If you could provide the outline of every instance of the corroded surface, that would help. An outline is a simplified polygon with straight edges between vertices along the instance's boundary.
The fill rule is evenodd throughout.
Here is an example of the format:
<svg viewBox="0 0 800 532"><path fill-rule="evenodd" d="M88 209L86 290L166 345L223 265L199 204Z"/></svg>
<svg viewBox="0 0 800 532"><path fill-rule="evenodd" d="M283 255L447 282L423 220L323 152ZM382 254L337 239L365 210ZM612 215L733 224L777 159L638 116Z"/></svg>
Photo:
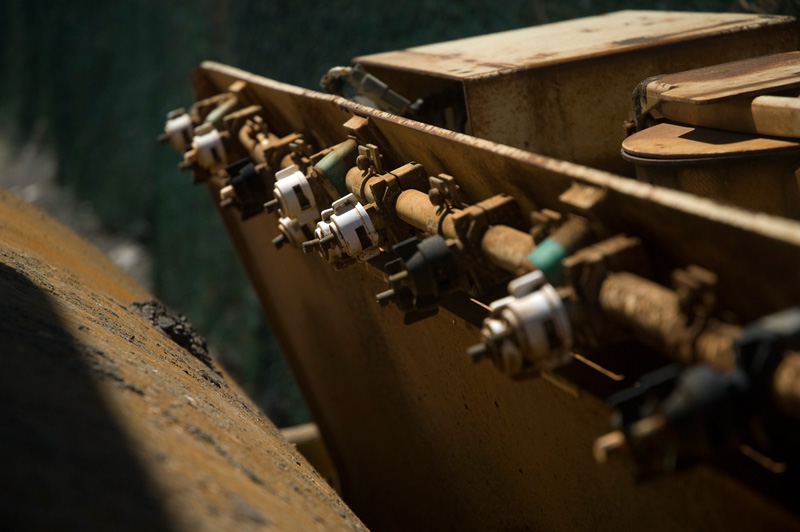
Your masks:
<svg viewBox="0 0 800 532"><path fill-rule="evenodd" d="M0 529L42 530L365 530L361 523L333 491L213 361L202 359L200 350L187 351L142 316L131 303L149 301L153 297L121 273L105 256L51 219L7 193L0 192L0 430ZM162 314L157 317L167 329L182 326L181 321Z"/></svg>
<svg viewBox="0 0 800 532"><path fill-rule="evenodd" d="M242 222L237 212L223 209L222 216L268 316L283 345L340 472L345 497L369 526L383 530L567 530L800 529L796 517L759 493L762 485L745 483L706 465L644 484L635 484L630 467L618 462L601 469L591 458L592 441L608 429L610 412L599 399L632 382L646 369L641 366L642 352L616 352L587 364L577 358L557 375L520 382L511 381L488 365L473 365L464 352L479 336L474 323L444 309L436 316L405 327L400 311L377 306L374 295L387 286L360 267L335 272L319 257L286 247L277 251L270 241L277 233L276 216L264 214ZM348 132L341 125L354 115L369 116L372 133L390 168L415 160L431 174L452 174L471 202L502 192L513 195L525 211L534 208L565 209L560 197L577 182L607 198L601 214L612 230L641 237L657 251L656 260L666 270L695 261L720 274L721 298L750 318L800 298L795 269L782 257L795 256L800 248L800 224L726 207L713 202L388 115L337 98L285 85L218 64L205 63L194 79L199 98L222 92L235 79L247 80L250 97L264 106L266 118L274 132L306 131L325 146L341 142ZM770 283L751 283L762 274L769 256ZM216 202L221 183L211 180L209 189Z"/></svg>
<svg viewBox="0 0 800 532"><path fill-rule="evenodd" d="M628 137L622 142L622 148L625 152L635 156L660 159L681 159L705 157L721 157L733 155L765 155L780 152L800 152L800 142L793 140L762 137L741 133L689 126L666 122L643 130Z"/></svg>
<svg viewBox="0 0 800 532"><path fill-rule="evenodd" d="M790 17L767 15L641 11L632 10L527 28L360 57L353 60L366 65L387 66L460 79L491 75L512 70L539 68L568 61L587 59L603 55L627 52L684 41L768 28L776 29L793 24Z"/></svg>
<svg viewBox="0 0 800 532"><path fill-rule="evenodd" d="M630 95L638 83L650 77L751 57L798 49L797 27L790 17L738 14L729 14L622 11L604 15L361 57L354 60L375 71L386 81L400 90L408 90L402 79L410 74L421 79L450 79L463 85L471 135L495 142L621 174L632 174L634 169L619 157L619 146L624 138L622 123L628 119L632 108Z"/></svg>

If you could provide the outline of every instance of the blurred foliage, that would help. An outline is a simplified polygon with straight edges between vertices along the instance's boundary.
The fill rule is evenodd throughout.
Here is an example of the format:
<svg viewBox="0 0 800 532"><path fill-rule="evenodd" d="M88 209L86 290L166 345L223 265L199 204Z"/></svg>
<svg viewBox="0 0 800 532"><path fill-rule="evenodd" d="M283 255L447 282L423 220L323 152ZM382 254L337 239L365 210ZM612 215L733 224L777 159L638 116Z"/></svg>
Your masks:
<svg viewBox="0 0 800 532"><path fill-rule="evenodd" d="M21 143L29 137L37 121L44 120L58 159L60 182L92 205L109 229L135 238L149 246L154 258L154 292L168 304L186 313L217 349L221 358L278 425L301 422L308 417L223 229L202 187L191 187L188 175L177 172L175 152L154 142L170 109L191 104L189 73L204 59L218 60L285 82L313 88L331 65L347 64L354 56L624 9L769 12L798 15L797 0L577 0L562 3L554 0L463 1L427 0L375 3L341 0L287 2L234 0L120 0L112 3L93 0L4 0L0 5L0 47L3 126L12 129Z"/></svg>

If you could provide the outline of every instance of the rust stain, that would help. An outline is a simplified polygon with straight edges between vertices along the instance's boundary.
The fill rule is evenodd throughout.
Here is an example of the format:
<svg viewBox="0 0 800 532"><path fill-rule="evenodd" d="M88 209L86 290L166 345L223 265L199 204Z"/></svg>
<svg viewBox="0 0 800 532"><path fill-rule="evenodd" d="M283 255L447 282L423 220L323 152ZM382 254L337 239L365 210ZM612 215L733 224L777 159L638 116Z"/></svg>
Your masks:
<svg viewBox="0 0 800 532"><path fill-rule="evenodd" d="M186 343L196 353L190 353L133 309L131 302L153 298L93 247L39 211L0 190L0 338L4 344L0 363L2 448L4 523L40 530L111 528L125 530L367 530L361 522L228 376L200 353L196 336ZM173 329L186 323L160 315L162 326Z"/></svg>
<svg viewBox="0 0 800 532"><path fill-rule="evenodd" d="M683 31L667 33L663 33L615 41L614 44L621 46L635 46L650 45L656 43L663 43L667 41L691 38L702 38L721 34L727 31L741 31L741 21L727 21L706 26L688 31Z"/></svg>

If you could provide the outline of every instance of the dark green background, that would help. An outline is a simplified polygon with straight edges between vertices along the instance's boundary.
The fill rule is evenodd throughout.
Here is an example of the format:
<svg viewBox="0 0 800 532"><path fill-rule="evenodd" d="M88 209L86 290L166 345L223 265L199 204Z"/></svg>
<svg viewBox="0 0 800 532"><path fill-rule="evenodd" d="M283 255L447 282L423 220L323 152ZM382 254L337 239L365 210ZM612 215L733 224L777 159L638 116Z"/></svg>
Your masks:
<svg viewBox="0 0 800 532"><path fill-rule="evenodd" d="M742 11L798 14L798 1L663 0L654 2L601 0L485 1L410 0L401 2L309 1L123 1L3 0L0 4L0 109L3 126L20 145L28 139L37 123L46 125L46 139L57 155L59 183L93 206L109 230L136 238L151 251L154 262L153 292L170 306L186 313L278 426L304 421L308 415L287 371L204 188L191 186L189 175L177 172L178 153L155 142L169 109L192 104L189 74L205 58L224 62L279 80L315 89L328 67L348 63L353 56L624 9L660 9L702 11Z"/></svg>

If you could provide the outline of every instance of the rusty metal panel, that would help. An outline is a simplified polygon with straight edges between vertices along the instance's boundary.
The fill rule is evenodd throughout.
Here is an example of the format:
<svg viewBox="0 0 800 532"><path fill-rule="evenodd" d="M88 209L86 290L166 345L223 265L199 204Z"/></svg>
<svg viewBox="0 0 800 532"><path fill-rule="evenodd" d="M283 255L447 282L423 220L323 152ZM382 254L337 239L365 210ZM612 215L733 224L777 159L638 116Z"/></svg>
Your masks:
<svg viewBox="0 0 800 532"><path fill-rule="evenodd" d="M795 173L800 163L800 144L794 140L755 136L731 131L687 126L670 122L663 122L632 135L623 142L624 155L636 165L637 179L656 185L675 189L741 206L750 210L800 219L800 189Z"/></svg>
<svg viewBox="0 0 800 532"><path fill-rule="evenodd" d="M705 465L639 486L624 463L600 469L591 458L591 442L607 427L609 411L599 399L638 377L630 356L584 362L577 358L560 373L522 383L511 381L487 366L473 366L463 352L477 337L476 322L459 309L404 327L400 311L377 307L374 295L386 286L364 267L335 272L319 256L305 256L295 249L276 250L270 241L278 232L273 219L265 215L242 221L236 212L222 210L222 216L270 320L288 356L339 470L346 500L369 526L385 530L450 529L628 530L645 526L654 530L705 528L800 529L796 517L758 493L763 486L751 486ZM444 172L454 176L471 202L502 192L515 196L523 209L564 207L559 197L576 182L605 192L608 201L603 220L611 229L643 238L655 249L664 268L685 266L690 260L720 274L720 297L747 320L800 300L795 264L779 259L800 253L800 223L750 213L572 164L388 115L338 98L296 88L217 64L205 63L195 76L195 89L200 99L223 91L236 79L246 80L248 97L261 105L276 134L305 130L325 146L340 142L348 133L341 125L355 115L369 117L370 129L384 150L387 167L416 160L432 175ZM211 196L217 199L221 181L209 181ZM768 269L769 283L752 283ZM743 257L733 268L730 257ZM564 372L581 387L566 382ZM478 315L486 310L472 302Z"/></svg>
<svg viewBox="0 0 800 532"><path fill-rule="evenodd" d="M785 30L793 23L791 17L768 15L642 11L629 10L598 16L538 26L394 51L357 57L353 61L367 65L377 65L455 79L467 80L513 71L534 69L615 54L735 33L739 36L750 31Z"/></svg>
<svg viewBox="0 0 800 532"><path fill-rule="evenodd" d="M149 294L94 247L40 211L0 189L0 342L0 395L3 405L0 411L1 529L6 530L123 530L140 531L317 530L353 531L366 529L346 505L225 372L216 367L196 336L190 338L188 325L158 305ZM178 343L178 324L185 333L183 345Z"/></svg>
<svg viewBox="0 0 800 532"><path fill-rule="evenodd" d="M393 70L431 77L457 80L463 84L471 134L500 143L617 173L632 174L633 168L619 157L619 146L624 138L623 122L628 119L631 109L631 94L638 82L655 75L676 72L722 62L797 49L798 39L796 25L790 17L739 14L706 14L624 11L617 13L357 58L353 61L375 69L389 82L400 76L388 74Z"/></svg>
<svg viewBox="0 0 800 532"><path fill-rule="evenodd" d="M639 130L622 142L623 156L636 164L637 178L661 186L665 186L732 203L752 210L796 218L800 215L800 202L796 172L800 155L798 120L800 116L800 102L796 97L800 79L797 74L800 64L800 52L791 52L764 56L651 78L638 85L634 98L638 115L633 125Z"/></svg>

